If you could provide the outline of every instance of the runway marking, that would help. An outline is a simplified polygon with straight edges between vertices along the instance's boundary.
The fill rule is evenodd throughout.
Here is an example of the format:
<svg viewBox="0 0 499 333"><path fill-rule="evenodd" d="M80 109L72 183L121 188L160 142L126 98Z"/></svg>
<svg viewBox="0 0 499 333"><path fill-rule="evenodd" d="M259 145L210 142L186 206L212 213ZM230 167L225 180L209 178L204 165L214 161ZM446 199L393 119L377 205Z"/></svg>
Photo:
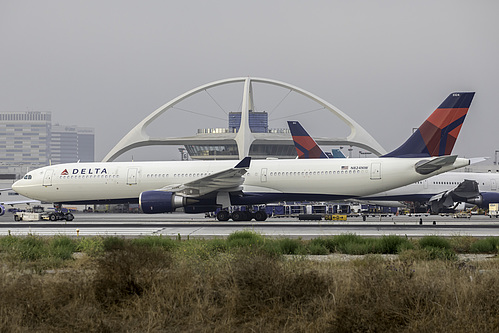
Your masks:
<svg viewBox="0 0 499 333"><path fill-rule="evenodd" d="M8 229L0 228L0 235L26 236L28 235L51 236L57 235L74 236L98 236L140 236L157 234L162 229L154 228L81 228L77 234L77 229L59 228L28 228Z"/></svg>

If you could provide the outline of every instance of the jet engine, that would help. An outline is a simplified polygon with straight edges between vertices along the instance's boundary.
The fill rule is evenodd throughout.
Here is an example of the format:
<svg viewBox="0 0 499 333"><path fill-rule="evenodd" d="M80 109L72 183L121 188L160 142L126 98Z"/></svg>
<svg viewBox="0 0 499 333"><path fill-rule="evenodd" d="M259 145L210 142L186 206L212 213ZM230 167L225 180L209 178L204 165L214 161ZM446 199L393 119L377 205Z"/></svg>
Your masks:
<svg viewBox="0 0 499 333"><path fill-rule="evenodd" d="M475 205L479 205L477 206L481 207L483 203L483 197L481 194L475 197L466 199L464 202L467 203Z"/></svg>
<svg viewBox="0 0 499 333"><path fill-rule="evenodd" d="M0 205L0 216L4 215L5 213L5 207L2 205Z"/></svg>
<svg viewBox="0 0 499 333"><path fill-rule="evenodd" d="M143 213L152 214L171 212L175 211L178 208L183 207L187 205L196 203L198 201L195 199L189 198L177 195L173 192L169 192L157 190L147 191L141 193L139 197L139 205L143 212Z"/></svg>
<svg viewBox="0 0 499 333"><path fill-rule="evenodd" d="M488 209L490 203L495 203L499 202L499 193L497 192L485 192L481 193L481 195L483 197L483 201L481 205L479 205L480 207Z"/></svg>

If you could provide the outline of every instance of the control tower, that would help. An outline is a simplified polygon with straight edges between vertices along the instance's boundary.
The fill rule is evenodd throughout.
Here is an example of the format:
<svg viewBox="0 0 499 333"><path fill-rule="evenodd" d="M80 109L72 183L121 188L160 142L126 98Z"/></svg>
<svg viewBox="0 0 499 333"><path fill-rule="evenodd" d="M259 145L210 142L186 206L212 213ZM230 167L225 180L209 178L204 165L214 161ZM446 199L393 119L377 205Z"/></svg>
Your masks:
<svg viewBox="0 0 499 333"><path fill-rule="evenodd" d="M267 111L255 111L253 99L253 83L267 84L284 88L308 98L336 116L350 128L350 134L343 138L314 138L318 144L329 146L355 146L379 155L387 153L382 146L363 128L346 114L328 102L302 89L283 82L269 79L248 77L241 77L217 81L198 87L179 96L157 109L135 126L106 156L102 161L112 161L125 152L138 147L157 145L163 145L184 146L192 159L241 159L247 156L255 158L295 158L296 154L293 142L288 129L273 129L269 127ZM244 83L240 111L229 112L228 128L210 128L198 129L197 135L184 137L151 137L147 132L147 127L165 112L173 112L175 105L192 96L210 88L236 83Z"/></svg>

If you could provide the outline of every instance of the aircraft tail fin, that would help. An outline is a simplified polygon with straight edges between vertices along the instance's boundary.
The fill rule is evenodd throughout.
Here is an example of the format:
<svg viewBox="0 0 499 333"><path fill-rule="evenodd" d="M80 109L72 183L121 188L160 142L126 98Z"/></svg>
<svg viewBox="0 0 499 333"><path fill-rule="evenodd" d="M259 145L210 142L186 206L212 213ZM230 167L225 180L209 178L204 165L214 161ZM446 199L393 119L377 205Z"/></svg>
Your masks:
<svg viewBox="0 0 499 333"><path fill-rule="evenodd" d="M328 158L327 156L317 144L314 139L310 136L298 121L288 121L288 125L290 129L293 140L299 159L312 158Z"/></svg>
<svg viewBox="0 0 499 333"><path fill-rule="evenodd" d="M429 157L450 155L451 153L473 98L475 93L473 92L464 92L462 93L451 93L444 101L409 138L406 142L396 149L381 157Z"/></svg>
<svg viewBox="0 0 499 333"><path fill-rule="evenodd" d="M332 149L332 158L346 158L346 157L343 152L339 149Z"/></svg>

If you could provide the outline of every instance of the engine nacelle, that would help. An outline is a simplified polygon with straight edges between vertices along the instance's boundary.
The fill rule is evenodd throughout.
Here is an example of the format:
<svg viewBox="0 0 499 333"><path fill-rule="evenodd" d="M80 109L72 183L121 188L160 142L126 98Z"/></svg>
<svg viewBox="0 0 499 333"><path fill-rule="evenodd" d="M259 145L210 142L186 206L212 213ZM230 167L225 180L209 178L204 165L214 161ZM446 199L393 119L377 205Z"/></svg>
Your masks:
<svg viewBox="0 0 499 333"><path fill-rule="evenodd" d="M499 193L495 192L482 192L481 194L483 198L483 201L481 206L480 207L488 209L490 203L495 203L499 202Z"/></svg>
<svg viewBox="0 0 499 333"><path fill-rule="evenodd" d="M0 205L0 216L4 215L5 213L5 207L2 205Z"/></svg>
<svg viewBox="0 0 499 333"><path fill-rule="evenodd" d="M187 203L187 198L177 195L173 192L169 192L156 190L154 191L146 191L141 193L139 197L139 204L141 209L143 213L150 214L173 212L177 208L185 206Z"/></svg>
<svg viewBox="0 0 499 333"><path fill-rule="evenodd" d="M483 198L482 195L477 195L479 196L472 198L468 198L465 202L470 204L479 205L477 206L482 206L483 202Z"/></svg>

